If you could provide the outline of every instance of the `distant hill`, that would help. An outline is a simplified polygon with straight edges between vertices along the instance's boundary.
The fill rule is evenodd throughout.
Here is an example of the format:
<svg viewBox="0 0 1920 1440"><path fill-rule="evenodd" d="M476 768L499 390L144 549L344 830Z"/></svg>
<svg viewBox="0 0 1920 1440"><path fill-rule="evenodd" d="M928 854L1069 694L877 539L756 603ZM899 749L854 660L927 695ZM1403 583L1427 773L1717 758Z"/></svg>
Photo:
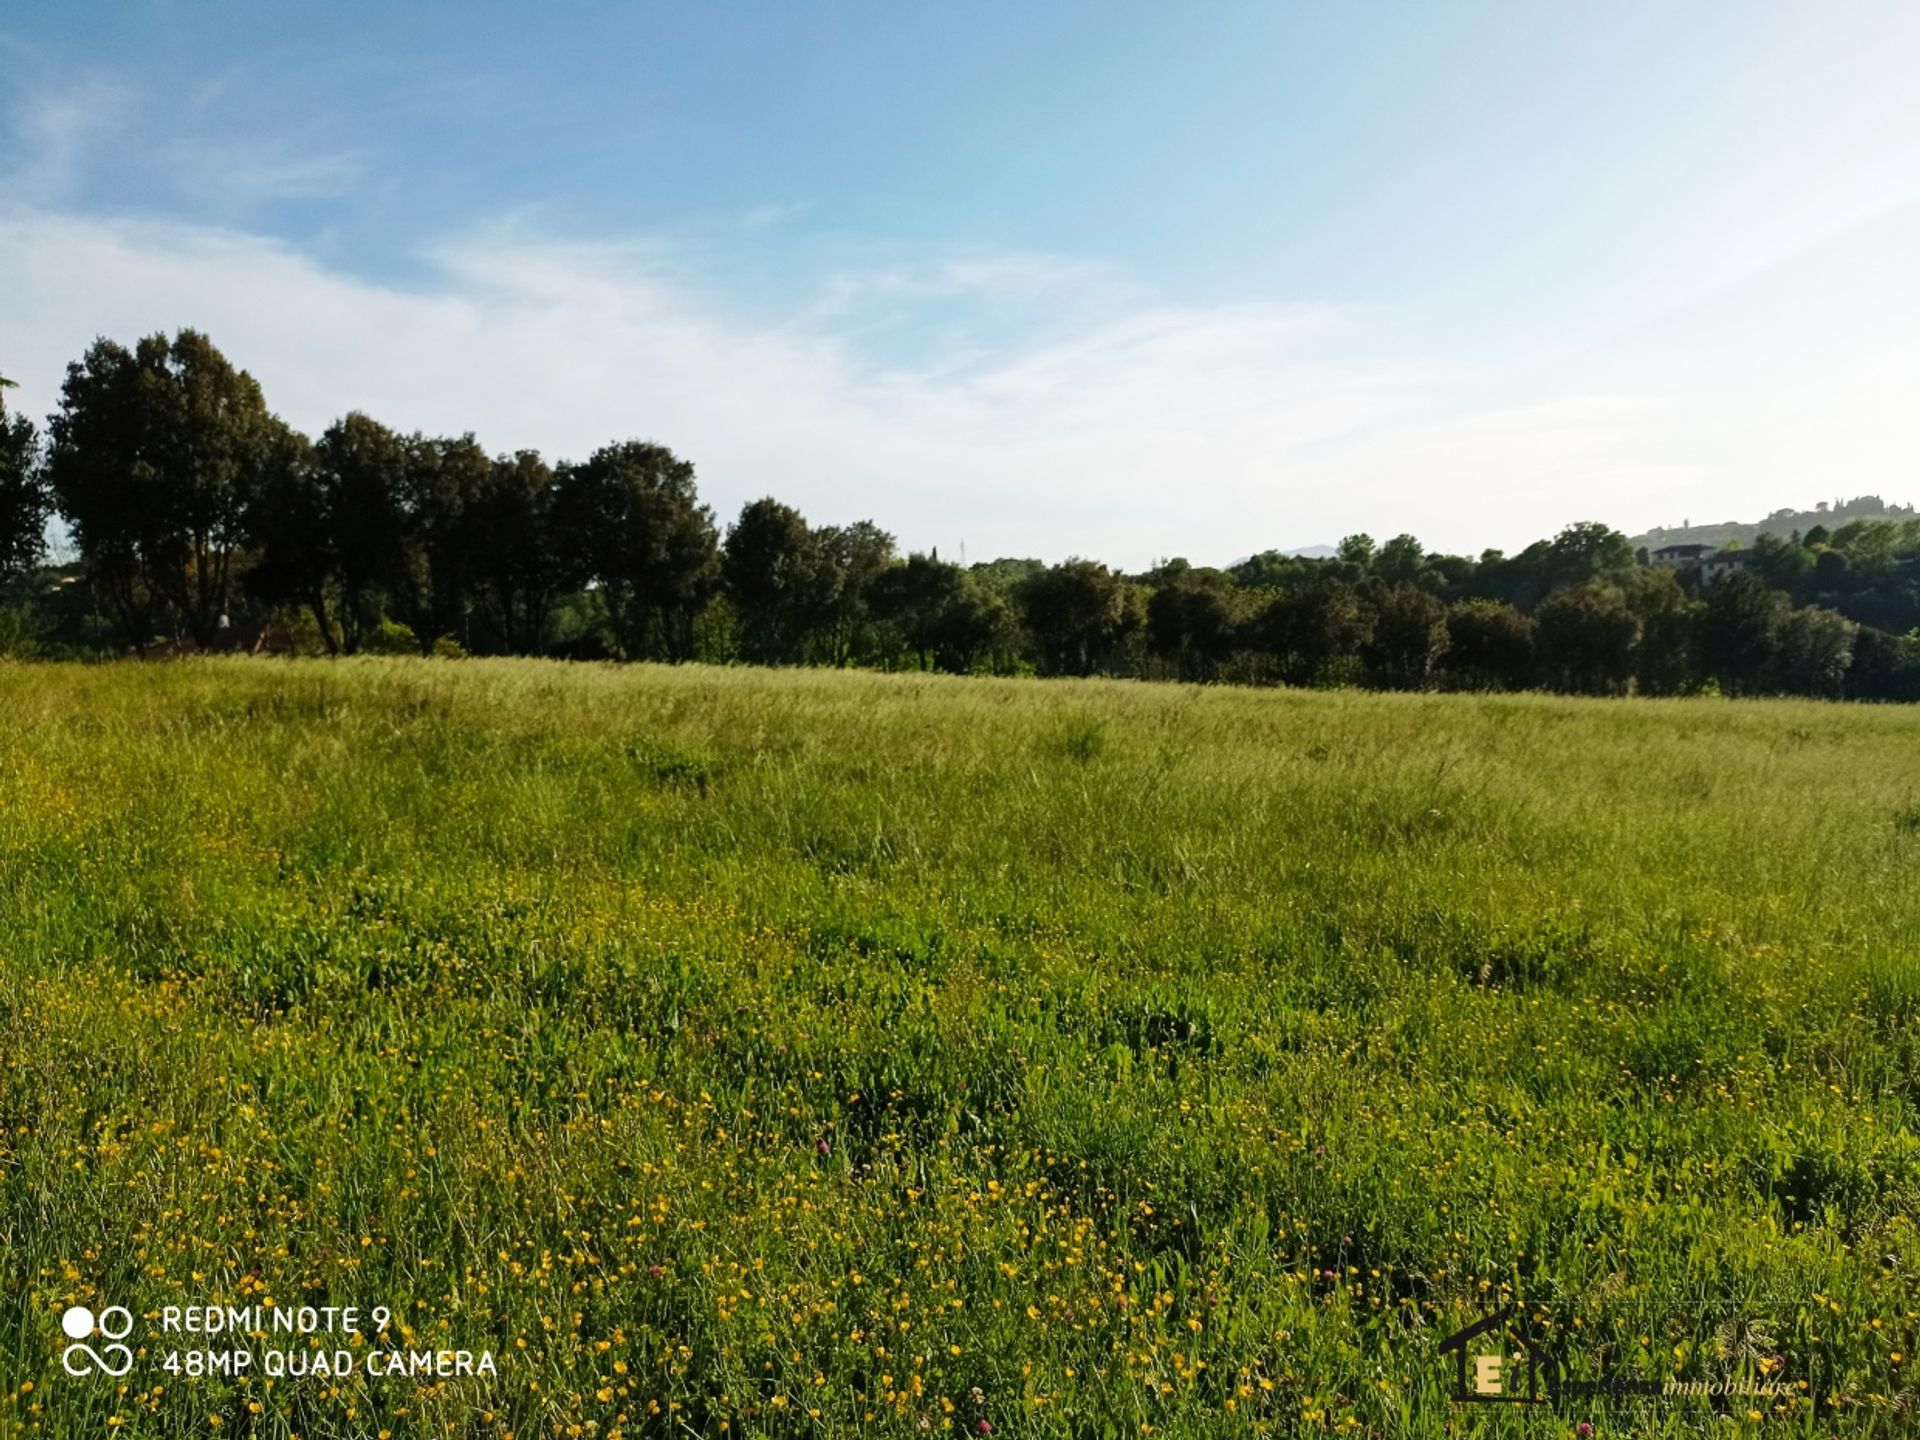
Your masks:
<svg viewBox="0 0 1920 1440"><path fill-rule="evenodd" d="M1727 521L1696 525L1684 520L1678 527L1657 527L1631 538L1631 545L1650 549L1672 544L1695 543L1722 546L1735 541L1749 546L1760 533L1770 533L1784 538L1797 531L1803 534L1818 524L1831 530L1852 520L1867 519L1903 520L1917 516L1913 505L1890 505L1876 495L1819 503L1811 511L1779 510L1755 522Z"/></svg>

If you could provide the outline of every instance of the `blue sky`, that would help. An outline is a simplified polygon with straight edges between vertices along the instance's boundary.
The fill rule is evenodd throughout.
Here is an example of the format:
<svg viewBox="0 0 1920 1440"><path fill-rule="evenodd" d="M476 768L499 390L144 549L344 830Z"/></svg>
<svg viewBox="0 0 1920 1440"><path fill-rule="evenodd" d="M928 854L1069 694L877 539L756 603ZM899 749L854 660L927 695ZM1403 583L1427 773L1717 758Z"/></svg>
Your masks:
<svg viewBox="0 0 1920 1440"><path fill-rule="evenodd" d="M1920 9L1906 4L994 4L263 5L14 1L0 29L0 366L44 414L64 364L90 339L197 323L261 378L276 408L311 430L355 406L408 428L476 431L487 445L576 455L609 438L648 434L689 454L721 515L768 491L829 522L872 516L914 548L1224 563L1255 549L1410 530L1437 548L1512 547L1578 518L1641 526L1743 516L1862 490L1913 500L1920 480Z"/></svg>

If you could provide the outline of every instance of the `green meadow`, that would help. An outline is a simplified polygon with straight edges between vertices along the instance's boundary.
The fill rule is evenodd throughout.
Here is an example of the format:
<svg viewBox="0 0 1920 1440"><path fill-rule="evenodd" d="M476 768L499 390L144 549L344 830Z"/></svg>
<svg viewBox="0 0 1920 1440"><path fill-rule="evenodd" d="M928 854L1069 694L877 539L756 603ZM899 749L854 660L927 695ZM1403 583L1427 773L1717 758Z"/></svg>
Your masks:
<svg viewBox="0 0 1920 1440"><path fill-rule="evenodd" d="M206 661L0 670L0 1433L57 1436L1421 1436L1491 1434L1898 1436L1919 1434L1920 710L1783 701L1595 701L504 661ZM1591 1374L1751 1385L1734 1396L1459 1405L1444 1337L1510 1301ZM386 1333L207 1335L165 1329L166 1307L381 1307ZM128 1375L66 1374L60 1318L74 1304L133 1316ZM496 1374L368 1373L440 1351L490 1355ZM193 1356L241 1349L249 1369L196 1375ZM345 1374L267 1373L270 1351L295 1370L344 1351Z"/></svg>

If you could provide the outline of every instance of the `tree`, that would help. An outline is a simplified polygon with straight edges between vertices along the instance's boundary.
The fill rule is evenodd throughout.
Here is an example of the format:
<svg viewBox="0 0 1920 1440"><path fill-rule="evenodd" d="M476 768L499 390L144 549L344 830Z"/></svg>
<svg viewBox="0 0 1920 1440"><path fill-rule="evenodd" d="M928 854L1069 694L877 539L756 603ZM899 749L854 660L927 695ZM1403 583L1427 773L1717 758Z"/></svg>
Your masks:
<svg viewBox="0 0 1920 1440"><path fill-rule="evenodd" d="M1141 616L1136 596L1125 577L1092 560L1073 558L1031 576L1018 589L1018 601L1045 674L1090 676L1098 668L1112 668L1125 638L1140 624Z"/></svg>
<svg viewBox="0 0 1920 1440"><path fill-rule="evenodd" d="M1344 564L1353 567L1361 574L1365 574L1371 566L1375 551L1375 543L1370 535L1363 533L1355 533L1342 538L1336 549L1337 559Z"/></svg>
<svg viewBox="0 0 1920 1440"><path fill-rule="evenodd" d="M1599 695L1623 693L1633 675L1641 625L1618 587L1599 581L1591 580L1556 590L1536 611L1539 663L1557 688L1577 693Z"/></svg>
<svg viewBox="0 0 1920 1440"><path fill-rule="evenodd" d="M934 555L914 554L874 578L869 602L873 615L893 629L903 646L914 654L922 668L935 668L951 673L967 673L985 655L1012 645L1016 628L1012 612L1003 595L985 589L972 575Z"/></svg>
<svg viewBox="0 0 1920 1440"><path fill-rule="evenodd" d="M291 499L297 514L311 509L321 517L320 527L304 537L296 525L278 550L269 539L267 561L304 577L323 576L318 603L309 602L329 644L354 654L379 632L394 593L417 564L412 554L407 496L411 458L406 439L357 410L330 425L313 446L311 492Z"/></svg>
<svg viewBox="0 0 1920 1440"><path fill-rule="evenodd" d="M1837 698L1843 693L1860 627L1834 611L1819 607L1806 607L1788 612L1779 628L1778 672L1782 687L1792 694Z"/></svg>
<svg viewBox="0 0 1920 1440"><path fill-rule="evenodd" d="M1372 559L1371 574L1387 584L1418 584L1421 580L1426 562L1426 556L1420 541L1411 534L1401 534L1387 541Z"/></svg>
<svg viewBox="0 0 1920 1440"><path fill-rule="evenodd" d="M1430 682L1434 668L1448 646L1446 607L1436 597L1407 583L1386 586L1374 599L1372 633L1362 652L1378 684L1397 689L1421 689Z"/></svg>
<svg viewBox="0 0 1920 1440"><path fill-rule="evenodd" d="M1764 533L1756 537L1750 552L1750 566L1768 587L1802 598L1810 598L1815 581L1817 558L1801 544L1788 542L1770 533Z"/></svg>
<svg viewBox="0 0 1920 1440"><path fill-rule="evenodd" d="M1836 550L1822 549L1816 554L1814 570L1814 590L1817 595L1832 595L1841 593L1850 588L1850 563L1847 554Z"/></svg>
<svg viewBox="0 0 1920 1440"><path fill-rule="evenodd" d="M40 464L38 436L32 422L22 415L8 415L4 391L12 384L0 377L0 581L10 579L37 563L44 549L45 525L51 504Z"/></svg>
<svg viewBox="0 0 1920 1440"><path fill-rule="evenodd" d="M246 593L265 607L304 610L310 615L329 654L337 654L341 647L332 607L337 593L339 558L334 539L328 493L312 447L302 436L290 435L284 454L270 469L251 499L247 527L256 558L245 578Z"/></svg>
<svg viewBox="0 0 1920 1440"><path fill-rule="evenodd" d="M1629 573L1623 593L1641 628L1634 678L1640 694L1667 695L1683 693L1694 687L1697 677L1697 640L1701 605L1683 590L1672 570L1642 566Z"/></svg>
<svg viewBox="0 0 1920 1440"><path fill-rule="evenodd" d="M94 585L133 643L143 642L163 615L203 645L211 642L227 615L235 555L246 539L245 518L265 472L288 445L286 428L268 412L258 384L245 371L236 371L206 336L188 328L169 340L159 333L141 340L132 352L102 339L68 370L59 413L53 418L49 474L55 498L70 524Z"/></svg>
<svg viewBox="0 0 1920 1440"><path fill-rule="evenodd" d="M1787 608L1785 599L1748 574L1736 571L1709 585L1700 625L1701 666L1730 693L1759 693L1771 682Z"/></svg>
<svg viewBox="0 0 1920 1440"><path fill-rule="evenodd" d="M1356 656L1372 635L1372 620L1354 588L1341 579L1329 577L1279 592L1267 605L1251 626L1254 646L1276 660L1282 681L1301 686L1323 682L1340 663Z"/></svg>
<svg viewBox="0 0 1920 1440"><path fill-rule="evenodd" d="M1485 552L1471 577L1465 582L1472 594L1506 601L1524 611L1532 611L1556 589L1600 578L1623 584L1636 565L1635 553L1625 536L1600 523L1582 522L1565 527L1550 541L1535 541L1513 557L1494 551Z"/></svg>
<svg viewBox="0 0 1920 1440"><path fill-rule="evenodd" d="M874 617L871 609L872 589L878 578L896 564L893 537L869 520L848 525L823 527L814 533L822 570L817 594L823 611L812 621L830 663L843 666L850 663L868 635Z"/></svg>
<svg viewBox="0 0 1920 1440"><path fill-rule="evenodd" d="M423 654L430 654L439 637L457 633L464 637L473 591L476 542L473 508L489 484L493 463L471 433L457 438L413 436L407 441L401 498L402 538L398 567L389 580L389 593L397 616L412 632Z"/></svg>
<svg viewBox="0 0 1920 1440"><path fill-rule="evenodd" d="M1579 522L1563 528L1548 545L1547 561L1551 580L1555 586L1577 585L1590 580L1620 577L1633 568L1635 561L1633 548L1623 534L1599 522Z"/></svg>
<svg viewBox="0 0 1920 1440"><path fill-rule="evenodd" d="M424 654L441 636L466 633L478 565L477 505L493 480L493 464L471 435L455 438L404 437L355 411L330 426L312 447L270 467L247 512L249 530L261 548L250 589L268 603L299 605L311 613L330 652L361 650L390 617L405 625Z"/></svg>
<svg viewBox="0 0 1920 1440"><path fill-rule="evenodd" d="M726 536L722 563L727 592L738 614L740 650L748 659L767 664L805 662L812 628L831 607L836 579L805 519L795 510L768 497L748 503Z"/></svg>
<svg viewBox="0 0 1920 1440"><path fill-rule="evenodd" d="M1258 553L1230 567L1228 572L1235 584L1244 590L1278 589L1305 583L1315 578L1324 565L1324 561L1298 556L1289 555L1270 549Z"/></svg>
<svg viewBox="0 0 1920 1440"><path fill-rule="evenodd" d="M146 581L142 539L157 523L148 518L158 507L150 471L134 466L141 430L133 356L121 346L102 338L89 349L83 360L69 366L62 393L63 412L51 419L47 471L51 490L81 555L97 603L111 616L128 643L141 644L152 637L154 598Z"/></svg>
<svg viewBox="0 0 1920 1440"><path fill-rule="evenodd" d="M664 446L634 440L601 448L586 463L559 467L555 505L555 532L561 553L575 560L575 582L599 587L618 641L630 657L651 656L677 662L693 658L696 621L720 587L721 562L712 510L699 502L693 466Z"/></svg>
<svg viewBox="0 0 1920 1440"><path fill-rule="evenodd" d="M932 635L932 651L936 667L953 674L966 674L987 660L1015 651L1019 638L1019 622L1010 600L980 585L971 574L961 574L959 587L937 614Z"/></svg>
<svg viewBox="0 0 1920 1440"><path fill-rule="evenodd" d="M1147 602L1146 617L1148 644L1154 654L1172 663L1179 678L1190 681L1214 680L1237 641L1235 598L1230 580L1218 571L1186 568L1166 574Z"/></svg>
<svg viewBox="0 0 1920 1440"><path fill-rule="evenodd" d="M1446 666L1461 684L1474 689L1522 689L1530 682L1535 658L1535 623L1530 617L1503 602L1486 599L1469 599L1449 608L1446 618L1447 635Z"/></svg>
<svg viewBox="0 0 1920 1440"><path fill-rule="evenodd" d="M554 534L555 482L552 470L535 451L525 450L493 460L481 491L472 500L467 527L473 590L478 607L501 648L511 653L534 654L544 650L551 607L564 582L564 568Z"/></svg>
<svg viewBox="0 0 1920 1440"><path fill-rule="evenodd" d="M1859 699L1907 703L1920 702L1920 637L1891 635L1868 627L1861 627L1855 639L1851 665L1846 676L1848 694Z"/></svg>

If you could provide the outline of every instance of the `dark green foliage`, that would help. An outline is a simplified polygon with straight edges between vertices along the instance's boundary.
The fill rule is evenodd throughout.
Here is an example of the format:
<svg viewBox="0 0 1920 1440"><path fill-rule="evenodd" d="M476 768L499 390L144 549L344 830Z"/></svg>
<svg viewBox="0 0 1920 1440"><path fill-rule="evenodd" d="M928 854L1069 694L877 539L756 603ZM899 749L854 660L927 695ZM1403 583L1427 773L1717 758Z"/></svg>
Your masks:
<svg viewBox="0 0 1920 1440"><path fill-rule="evenodd" d="M40 466L39 441L35 428L27 416L7 413L4 389L0 388L0 581L10 579L37 562L44 547L44 529L51 502ZM0 387L11 383L0 379Z"/></svg>
<svg viewBox="0 0 1920 1440"><path fill-rule="evenodd" d="M1535 621L1504 602L1473 598L1454 606L1446 616L1448 640L1445 665L1458 684L1471 689L1525 689L1534 672Z"/></svg>
<svg viewBox="0 0 1920 1440"><path fill-rule="evenodd" d="M1424 576L1426 556L1423 547L1417 538L1409 534L1402 534L1388 541L1373 559L1371 570L1373 575L1386 584L1418 584Z"/></svg>
<svg viewBox="0 0 1920 1440"><path fill-rule="evenodd" d="M712 511L698 501L693 466L662 445L633 441L602 448L583 464L560 466L553 505L554 559L575 585L592 585L601 593L616 639L629 658L692 659L696 621L720 585L720 560Z"/></svg>
<svg viewBox="0 0 1920 1440"><path fill-rule="evenodd" d="M395 577L409 567L404 493L407 459L405 441L391 430L357 411L328 428L316 444L316 458L325 492L340 600L338 608L344 647L351 652L378 630Z"/></svg>
<svg viewBox="0 0 1920 1440"><path fill-rule="evenodd" d="M1701 621L1701 659L1704 670L1731 694L1763 692L1772 678L1780 644L1781 630L1789 607L1785 599L1748 573L1737 572L1724 577L1710 587Z"/></svg>
<svg viewBox="0 0 1920 1440"><path fill-rule="evenodd" d="M1701 605L1684 591L1673 572L1666 569L1638 568L1628 575L1624 589L1627 604L1639 621L1640 632L1636 655L1635 683L1640 693L1652 695L1682 694L1694 688L1698 679L1697 647Z"/></svg>
<svg viewBox="0 0 1920 1440"><path fill-rule="evenodd" d="M1276 661L1281 678L1291 684L1306 685L1320 682L1335 673L1344 661L1353 660L1371 636L1373 618L1351 586L1339 579L1327 578L1281 592L1263 610L1253 626L1256 646Z"/></svg>
<svg viewBox="0 0 1920 1440"><path fill-rule="evenodd" d="M1381 590L1374 600L1371 634L1361 649L1375 683L1394 689L1418 689L1427 686L1448 643L1445 605L1436 597L1407 583L1398 583Z"/></svg>
<svg viewBox="0 0 1920 1440"><path fill-rule="evenodd" d="M1464 583L1470 593L1504 600L1530 612L1556 589L1600 578L1622 579L1638 562L1624 535L1601 524L1584 522L1569 526L1550 541L1537 541L1515 556L1509 558L1496 551L1486 552Z"/></svg>
<svg viewBox="0 0 1920 1440"><path fill-rule="evenodd" d="M329 655L342 649L336 626L339 554L333 529L334 515L326 475L305 438L289 432L282 461L271 468L252 498L248 522L257 555L245 582L248 595L266 607L306 612Z"/></svg>
<svg viewBox="0 0 1920 1440"><path fill-rule="evenodd" d="M1146 607L1148 645L1155 655L1171 664L1177 678L1192 681L1215 680L1237 644L1237 593L1228 576L1214 570L1195 570L1179 561L1179 568L1163 571Z"/></svg>
<svg viewBox="0 0 1920 1440"><path fill-rule="evenodd" d="M904 563L887 568L874 578L869 604L879 623L891 630L897 646L910 654L920 667L967 674L987 655L1017 644L1017 625L1006 597L985 587L970 573L933 555L913 554Z"/></svg>
<svg viewBox="0 0 1920 1440"><path fill-rule="evenodd" d="M534 451L491 456L474 437L404 436L355 411L309 443L270 414L256 384L195 331L123 348L104 338L70 369L44 457L31 424L0 409L0 582L11 578L10 652L98 653L110 626L119 645L237 648L255 642L310 652L533 653L580 659L658 659L1166 678L1188 681L1514 690L1539 685L1585 694L1790 693L1829 698L1920 699L1913 635L1920 632L1920 517L1872 497L1806 514L1785 537L1761 528L1739 554L1677 555L1588 521L1514 553L1432 554L1410 533L1380 543L1359 532L1307 553L1259 552L1222 571L1171 560L1133 578L1092 560L999 559L962 568L931 554L896 555L894 538L872 521L818 525L770 496L745 505L722 543L688 461L656 442L626 441L552 467ZM78 548L89 592L33 580L50 500Z"/></svg>
<svg viewBox="0 0 1920 1440"><path fill-rule="evenodd" d="M68 370L59 411L51 422L49 477L55 497L88 564L90 581L131 644L145 643L159 624L210 645L227 615L236 555L247 538L245 522L252 499L286 444L284 427L269 413L257 382L231 366L205 335L184 329L171 340L159 333L145 338L131 351L102 339Z"/></svg>
<svg viewBox="0 0 1920 1440"><path fill-rule="evenodd" d="M441 636L462 636L473 599L475 558L474 507L490 485L493 464L471 434L456 438L413 437L407 445L401 501L403 522L400 563L389 581L389 598L396 618L412 631L423 653L430 653Z"/></svg>
<svg viewBox="0 0 1920 1440"><path fill-rule="evenodd" d="M726 537L723 566L728 595L736 609L740 647L744 657L765 665L806 661L809 636L831 610L838 579L820 543L799 512L768 497L748 503Z"/></svg>
<svg viewBox="0 0 1920 1440"><path fill-rule="evenodd" d="M535 451L524 451L492 461L486 478L469 509L467 535L471 550L469 566L470 593L492 643L479 647L510 653L541 653L547 643L549 612L570 578L555 526L556 490L552 471Z"/></svg>
<svg viewBox="0 0 1920 1440"><path fill-rule="evenodd" d="M1912 636L1895 636L1871 629L1862 629L1856 636L1852 661L1847 680L1847 693L1851 698L1908 703L1920 702L1920 639Z"/></svg>
<svg viewBox="0 0 1920 1440"><path fill-rule="evenodd" d="M1575 693L1600 695L1622 692L1633 675L1640 630L1639 622L1617 586L1592 580L1558 590L1537 611L1539 641L1556 688Z"/></svg>
<svg viewBox="0 0 1920 1440"><path fill-rule="evenodd" d="M842 666L875 649L873 586L897 564L893 537L868 520L846 526L829 526L814 532L820 567L819 610L813 622L820 660Z"/></svg>
<svg viewBox="0 0 1920 1440"><path fill-rule="evenodd" d="M1017 592L1043 673L1084 676L1112 667L1126 638L1138 628L1143 618L1138 590L1125 577L1096 562L1074 558L1030 576Z"/></svg>
<svg viewBox="0 0 1920 1440"><path fill-rule="evenodd" d="M1843 693L1860 627L1834 611L1817 607L1791 610L1780 625L1778 640L1779 685L1788 693L1837 699Z"/></svg>

